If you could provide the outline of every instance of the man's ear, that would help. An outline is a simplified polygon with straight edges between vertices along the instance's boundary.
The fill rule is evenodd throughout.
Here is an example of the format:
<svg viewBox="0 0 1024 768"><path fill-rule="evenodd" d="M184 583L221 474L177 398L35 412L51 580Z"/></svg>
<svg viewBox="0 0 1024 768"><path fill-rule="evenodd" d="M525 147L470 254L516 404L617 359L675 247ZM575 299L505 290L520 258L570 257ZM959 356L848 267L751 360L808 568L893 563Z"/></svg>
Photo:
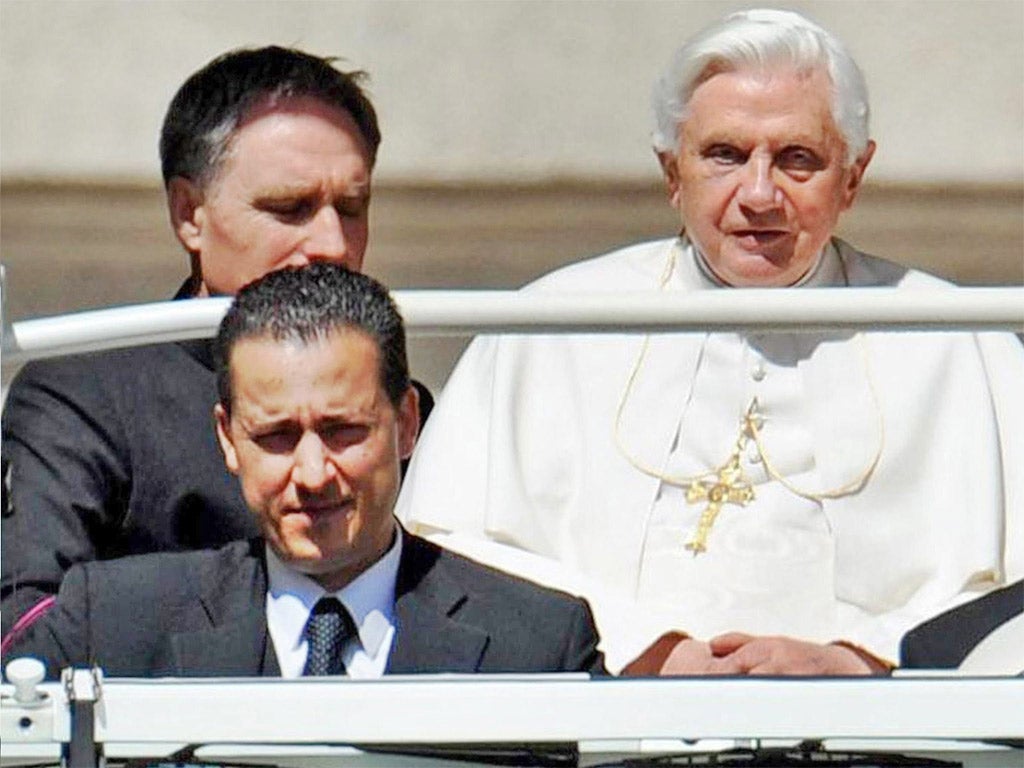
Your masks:
<svg viewBox="0 0 1024 768"><path fill-rule="evenodd" d="M859 157L854 160L848 171L848 176L843 195L843 210L849 209L853 204L862 185L866 170L876 150L876 142L869 140L864 150Z"/></svg>
<svg viewBox="0 0 1024 768"><path fill-rule="evenodd" d="M219 402L215 405L213 413L218 442L222 451L227 469L233 474L237 475L239 466L237 453L231 436L230 425L230 417L223 405Z"/></svg>
<svg viewBox="0 0 1024 768"><path fill-rule="evenodd" d="M199 254L205 220L204 197L202 189L191 181L183 177L178 176L171 179L167 188L167 197L172 227L180 242L190 254Z"/></svg>
<svg viewBox="0 0 1024 768"><path fill-rule="evenodd" d="M665 151L656 151L656 155L660 164L666 184L670 203L673 207L678 209L680 202L679 191L680 187L679 180L678 160L677 156L673 153Z"/></svg>
<svg viewBox="0 0 1024 768"><path fill-rule="evenodd" d="M414 448L420 427L419 412L419 394L414 386L409 386L399 405L397 416L398 444L400 458L405 459L409 458Z"/></svg>

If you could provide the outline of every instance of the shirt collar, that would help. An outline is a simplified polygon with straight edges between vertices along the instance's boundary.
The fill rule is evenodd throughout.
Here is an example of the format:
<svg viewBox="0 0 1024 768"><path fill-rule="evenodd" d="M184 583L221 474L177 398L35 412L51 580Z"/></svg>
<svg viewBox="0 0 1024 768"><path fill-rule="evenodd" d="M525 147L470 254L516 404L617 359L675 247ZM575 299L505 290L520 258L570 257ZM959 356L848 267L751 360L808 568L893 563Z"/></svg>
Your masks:
<svg viewBox="0 0 1024 768"><path fill-rule="evenodd" d="M841 286L846 284L841 260L834 243L831 239L818 255L813 265L800 280L788 287L818 287ZM695 267L692 271L696 273L700 286L705 288L728 287L711 269L704 256L695 245L684 233L679 237L679 243L684 255L682 267L685 270Z"/></svg>
<svg viewBox="0 0 1024 768"><path fill-rule="evenodd" d="M376 656L394 621L395 587L402 552L402 535L396 525L395 541L385 555L345 587L333 593L329 593L311 578L287 566L269 546L266 550L268 585L267 607L268 623L275 625L275 642L283 642L287 649L296 650L303 641L303 630L314 605L323 596L332 595L338 598L348 611L357 627L360 645L371 656Z"/></svg>

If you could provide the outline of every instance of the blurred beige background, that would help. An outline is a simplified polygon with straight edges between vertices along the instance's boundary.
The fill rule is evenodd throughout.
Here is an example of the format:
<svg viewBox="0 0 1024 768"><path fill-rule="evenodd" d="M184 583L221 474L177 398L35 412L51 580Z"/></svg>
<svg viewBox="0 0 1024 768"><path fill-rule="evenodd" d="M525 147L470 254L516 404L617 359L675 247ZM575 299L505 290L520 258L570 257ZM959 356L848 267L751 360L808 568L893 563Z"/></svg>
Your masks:
<svg viewBox="0 0 1024 768"><path fill-rule="evenodd" d="M212 57L232 47L278 43L345 57L352 66L368 70L386 134L378 173L380 181L603 179L648 180L653 170L648 151L648 98L651 82L680 42L710 21L751 3L695 1L595 0L454 0L382 0L247 2L240 0L1 0L0 5L0 86L3 177L52 176L156 178L155 139L168 100L185 77ZM821 0L778 4L807 13L844 39L865 70L875 108L874 132L880 146L873 171L877 181L997 181L1020 183L1024 156L1024 4L1019 0Z"/></svg>
<svg viewBox="0 0 1024 768"><path fill-rule="evenodd" d="M380 0L260 2L225 1L0 0L0 256L7 269L7 314L12 320L90 307L167 298L185 275L186 262L165 221L156 151L157 135L167 103L184 78L214 56L233 47L277 43L345 57L349 66L367 69L385 135L377 172L368 270L398 287L515 287L552 267L636 240L670 235L677 223L663 196L649 141L648 100L651 82L679 43L710 20L753 3L695 1L557 0L551 2L460 0ZM879 144L863 199L843 224L842 234L865 250L928 269L963 283L1024 284L1024 3L1019 0L816 1L777 4L807 13L843 38L863 66L872 95L874 136ZM429 384L439 386L461 345L460 339L416 342L412 365Z"/></svg>

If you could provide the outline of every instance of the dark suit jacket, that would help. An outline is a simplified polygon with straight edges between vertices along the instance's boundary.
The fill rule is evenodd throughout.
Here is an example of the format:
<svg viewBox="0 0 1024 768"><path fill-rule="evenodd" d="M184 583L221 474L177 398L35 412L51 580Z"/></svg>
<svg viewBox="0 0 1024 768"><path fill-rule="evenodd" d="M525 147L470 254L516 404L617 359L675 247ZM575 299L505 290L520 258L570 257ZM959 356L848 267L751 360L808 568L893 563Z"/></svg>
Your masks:
<svg viewBox="0 0 1024 768"><path fill-rule="evenodd" d="M62 666L98 664L108 676L272 676L281 674L267 629L265 604L267 584L264 544L259 540L233 543L217 551L156 554L78 565L68 572L54 607L17 639L7 658L31 654L47 662L48 676L57 677ZM436 672L604 672L603 661L591 612L586 602L490 569L406 533L396 587L396 634L387 666L388 674Z"/></svg>
<svg viewBox="0 0 1024 768"><path fill-rule="evenodd" d="M157 344L27 363L11 384L2 418L3 515L0 521L2 634L7 635L16 620L44 596L55 594L66 570L75 563L152 552L214 548L259 534L254 520L243 501L236 479L227 472L216 440L211 413L217 394L209 340ZM433 403L428 391L419 384L421 417L424 421Z"/></svg>
<svg viewBox="0 0 1024 768"><path fill-rule="evenodd" d="M911 668L958 668L974 648L1001 625L1024 612L1024 581L1018 581L1003 588L991 591L982 597L945 612L910 630L902 639L900 652L901 666Z"/></svg>

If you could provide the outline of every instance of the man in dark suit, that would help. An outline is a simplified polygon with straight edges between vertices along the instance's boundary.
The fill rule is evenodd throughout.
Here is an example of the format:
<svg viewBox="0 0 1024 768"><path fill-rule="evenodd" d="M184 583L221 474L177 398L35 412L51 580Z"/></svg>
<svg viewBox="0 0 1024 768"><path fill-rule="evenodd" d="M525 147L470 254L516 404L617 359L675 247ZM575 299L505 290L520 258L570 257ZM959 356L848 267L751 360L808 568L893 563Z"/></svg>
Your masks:
<svg viewBox="0 0 1024 768"><path fill-rule="evenodd" d="M239 477L244 498L262 533L262 540L234 543L216 551L162 553L77 565L68 572L54 605L15 640L11 655L27 653L43 657L52 676L66 665L98 664L109 675L258 675L343 674L370 678L386 673L604 671L596 630L586 603L481 566L402 531L392 513L400 481L400 461L411 453L418 430L417 390L409 384L402 320L383 286L339 265L321 263L271 273L242 290L222 323L216 340L219 401L214 409L217 435L228 470Z"/></svg>
<svg viewBox="0 0 1024 768"><path fill-rule="evenodd" d="M160 344L29 363L12 383L3 415L2 579L0 583L3 634L57 590L65 571L74 563L148 552L216 547L257 533L234 480L224 469L208 418L216 397L212 357L207 340ZM318 261L339 263L359 272L367 245L371 176L381 136L374 108L361 86L363 73L338 71L329 60L291 49L268 47L227 53L196 72L182 85L168 108L161 133L160 154L171 225L190 258L191 272L175 298L233 295L241 286L271 270ZM430 396L420 387L422 416L429 412Z"/></svg>

